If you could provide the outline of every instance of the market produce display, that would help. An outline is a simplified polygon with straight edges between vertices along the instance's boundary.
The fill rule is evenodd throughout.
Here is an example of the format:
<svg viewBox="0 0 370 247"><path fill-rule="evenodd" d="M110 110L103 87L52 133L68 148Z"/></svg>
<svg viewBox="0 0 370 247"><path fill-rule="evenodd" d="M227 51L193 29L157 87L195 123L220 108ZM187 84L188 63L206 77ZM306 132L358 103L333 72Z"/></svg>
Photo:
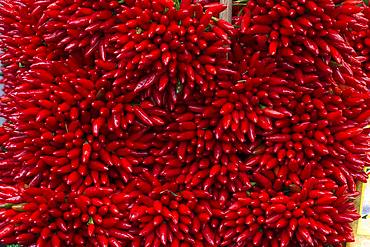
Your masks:
<svg viewBox="0 0 370 247"><path fill-rule="evenodd" d="M335 247L354 240L351 223L360 217L352 201L359 195L355 185L368 179L363 167L370 165L370 92L370 8L360 0L234 0L232 24L218 17L226 7L218 2L182 0L0 0L0 44L4 91L0 99L0 116L6 120L0 127L0 244L43 247L74 246L190 246Z"/></svg>

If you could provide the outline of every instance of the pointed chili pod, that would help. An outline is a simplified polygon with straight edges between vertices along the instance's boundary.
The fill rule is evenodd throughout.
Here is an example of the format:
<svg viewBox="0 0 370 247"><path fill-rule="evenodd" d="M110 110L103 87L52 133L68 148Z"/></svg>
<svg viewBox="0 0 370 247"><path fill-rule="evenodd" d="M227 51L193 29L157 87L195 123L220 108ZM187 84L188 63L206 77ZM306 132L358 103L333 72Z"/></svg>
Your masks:
<svg viewBox="0 0 370 247"><path fill-rule="evenodd" d="M164 245L166 245L168 236L168 229L169 231L167 224L164 222L160 225L159 230L159 234L161 242Z"/></svg>
<svg viewBox="0 0 370 247"><path fill-rule="evenodd" d="M103 197L107 195L107 194L111 194L113 191L113 189L109 187L89 187L85 189L84 194L85 195L88 197Z"/></svg>
<svg viewBox="0 0 370 247"><path fill-rule="evenodd" d="M142 236L146 236L151 232L153 231L155 227L152 221L150 221L150 222L146 224L142 230L140 231L139 235Z"/></svg>
<svg viewBox="0 0 370 247"><path fill-rule="evenodd" d="M82 147L82 163L87 163L89 161L92 151L91 145L89 143L85 142Z"/></svg>
<svg viewBox="0 0 370 247"><path fill-rule="evenodd" d="M342 131L336 133L334 137L335 137L336 140L341 141L354 137L362 133L363 129L364 128L359 127L355 127L353 128L349 128Z"/></svg>
<svg viewBox="0 0 370 247"><path fill-rule="evenodd" d="M157 81L158 75L157 73L154 73L150 75L145 77L139 81L134 90L134 93L136 93L143 90L148 88L152 85Z"/></svg>
<svg viewBox="0 0 370 247"><path fill-rule="evenodd" d="M133 109L135 114L143 123L147 125L152 126L154 125L148 114L140 107L138 106L134 106Z"/></svg>
<svg viewBox="0 0 370 247"><path fill-rule="evenodd" d="M14 226L10 225L6 225L5 227L1 228L0 233L0 238L2 239L10 235L14 232Z"/></svg>
<svg viewBox="0 0 370 247"><path fill-rule="evenodd" d="M208 3L204 5L204 9L206 9L206 13L209 12L214 16L218 16L220 13L226 9L226 6L224 4L218 3Z"/></svg>

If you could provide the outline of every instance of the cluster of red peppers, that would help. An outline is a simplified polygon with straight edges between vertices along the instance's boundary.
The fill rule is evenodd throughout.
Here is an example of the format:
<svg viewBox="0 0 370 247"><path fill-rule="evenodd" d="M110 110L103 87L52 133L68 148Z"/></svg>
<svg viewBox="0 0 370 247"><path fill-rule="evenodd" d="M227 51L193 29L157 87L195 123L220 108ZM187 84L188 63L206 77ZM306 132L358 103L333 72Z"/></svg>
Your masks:
<svg viewBox="0 0 370 247"><path fill-rule="evenodd" d="M370 30L370 8L360 0L234 0L232 24L218 17L226 6L211 1L169 0L0 0L0 56L5 94L0 98L0 116L7 120L0 128L0 244L14 244L43 247L74 246L118 247L123 246L182 246L257 246L266 247L329 246L338 247L354 239L351 223L360 217L353 202L359 194L355 185L368 179L363 167L370 164Z"/></svg>

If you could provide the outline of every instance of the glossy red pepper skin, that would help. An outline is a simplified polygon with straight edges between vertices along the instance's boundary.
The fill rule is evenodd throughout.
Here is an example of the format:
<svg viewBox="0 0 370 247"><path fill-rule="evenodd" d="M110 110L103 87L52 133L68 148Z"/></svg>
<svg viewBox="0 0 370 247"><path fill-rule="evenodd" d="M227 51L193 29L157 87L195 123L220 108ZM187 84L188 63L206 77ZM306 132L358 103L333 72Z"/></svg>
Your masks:
<svg viewBox="0 0 370 247"><path fill-rule="evenodd" d="M292 246L335 245L353 239L349 223L358 218L352 201L356 196L356 181L367 181L363 166L368 163L368 86L370 82L363 70L367 49L353 46L355 42L368 45L364 7L354 2L334 5L325 1L267 2L250 0L242 6L234 6L234 16L232 25L217 17L226 7L218 3L195 3L185 0L180 3L169 1L127 0L123 1L92 1L22 2L2 1L0 46L5 95L0 98L0 114L6 121L0 131L0 243L36 244L40 246L158 246L162 245L181 246Z"/></svg>
<svg viewBox="0 0 370 247"><path fill-rule="evenodd" d="M92 150L90 144L88 143L84 143L82 149L82 163L87 163L90 158Z"/></svg>

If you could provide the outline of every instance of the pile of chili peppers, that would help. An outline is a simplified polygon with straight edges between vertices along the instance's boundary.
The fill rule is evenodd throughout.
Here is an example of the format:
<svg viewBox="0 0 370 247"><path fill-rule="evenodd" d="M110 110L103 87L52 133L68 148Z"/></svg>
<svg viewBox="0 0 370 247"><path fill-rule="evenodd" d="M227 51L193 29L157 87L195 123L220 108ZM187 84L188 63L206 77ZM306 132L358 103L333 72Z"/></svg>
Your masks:
<svg viewBox="0 0 370 247"><path fill-rule="evenodd" d="M360 0L239 0L233 2L233 20L230 24L218 16L227 7L214 1L166 0L0 0L0 56L5 94L0 98L0 116L7 120L0 128L0 244L47 247L70 246L115 246L260 246L264 247L339 246L354 239L351 223L360 217L352 201L359 195L355 185L368 179L363 167L370 165L370 92L370 53L370 8Z"/></svg>

